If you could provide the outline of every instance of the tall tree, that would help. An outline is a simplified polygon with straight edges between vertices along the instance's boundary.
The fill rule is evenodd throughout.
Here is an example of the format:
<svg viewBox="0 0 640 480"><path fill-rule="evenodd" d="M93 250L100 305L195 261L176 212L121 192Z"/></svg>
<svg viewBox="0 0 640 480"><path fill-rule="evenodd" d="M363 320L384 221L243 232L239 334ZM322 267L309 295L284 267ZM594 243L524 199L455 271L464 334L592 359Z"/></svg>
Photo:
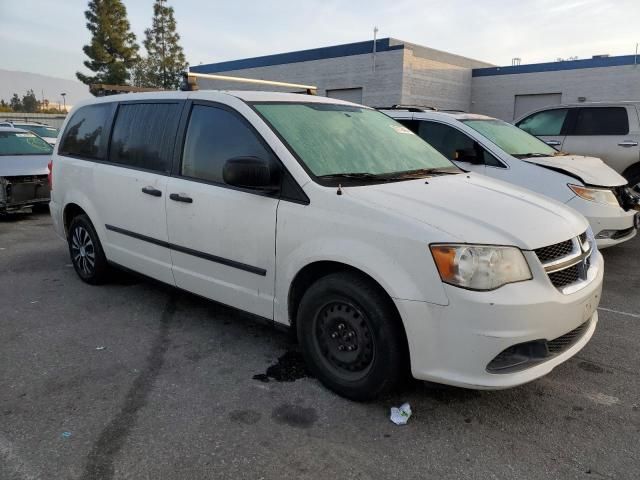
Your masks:
<svg viewBox="0 0 640 480"><path fill-rule="evenodd" d="M137 60L138 47L135 36L130 30L126 9L121 0L90 0L85 15L88 22L86 26L92 35L89 45L84 45L83 50L89 59L84 61L84 65L97 75L91 76L85 75L80 72L76 73L77 78L87 85L92 83L125 84L129 78L129 69L133 67Z"/></svg>
<svg viewBox="0 0 640 480"><path fill-rule="evenodd" d="M37 112L39 105L37 98L33 90L32 89L27 91L27 92L22 98L22 108L24 112L28 113L32 113Z"/></svg>
<svg viewBox="0 0 640 480"><path fill-rule="evenodd" d="M10 105L11 109L15 112L21 112L22 110L22 102L20 98L17 93L14 93L10 100Z"/></svg>
<svg viewBox="0 0 640 480"><path fill-rule="evenodd" d="M150 66L147 83L151 86L168 89L175 89L179 86L182 72L186 70L187 64L183 50L179 43L180 37L176 30L176 24L173 7L167 6L165 0L156 0L153 7L153 13L152 27L145 30L145 37L144 45L147 51L147 59Z"/></svg>

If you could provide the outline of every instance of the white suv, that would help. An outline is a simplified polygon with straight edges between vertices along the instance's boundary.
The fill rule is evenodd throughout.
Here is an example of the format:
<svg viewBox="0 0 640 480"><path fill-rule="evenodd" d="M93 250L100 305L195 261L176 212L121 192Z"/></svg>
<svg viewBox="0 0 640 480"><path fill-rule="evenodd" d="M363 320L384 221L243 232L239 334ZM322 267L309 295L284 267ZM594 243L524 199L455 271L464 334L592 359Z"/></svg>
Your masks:
<svg viewBox="0 0 640 480"><path fill-rule="evenodd" d="M536 379L580 351L596 329L604 263L584 218L562 204L481 175L466 174L405 127L373 109L333 99L295 94L199 91L133 94L99 98L77 105L67 119L53 157L51 212L56 231L67 240L74 268L83 281L94 284L107 280L109 265L122 266L180 288L295 329L310 368L325 385L351 399L370 399L396 385L409 367L415 378L474 388L506 388Z"/></svg>
<svg viewBox="0 0 640 480"><path fill-rule="evenodd" d="M531 134L539 137L550 145L560 150L575 154L588 155L600 158L617 171L625 176L633 188L640 192L640 102L593 102L569 105L561 105L543 108L527 114L513 122L520 128Z"/></svg>
<svg viewBox="0 0 640 480"><path fill-rule="evenodd" d="M512 183L550 197L575 209L587 218L594 233L599 248L609 247L632 239L637 234L637 225L640 221L640 196L627 187L627 180L597 158L563 154L533 136L512 125L497 119L482 115L398 106L384 112L409 128L461 168Z"/></svg>

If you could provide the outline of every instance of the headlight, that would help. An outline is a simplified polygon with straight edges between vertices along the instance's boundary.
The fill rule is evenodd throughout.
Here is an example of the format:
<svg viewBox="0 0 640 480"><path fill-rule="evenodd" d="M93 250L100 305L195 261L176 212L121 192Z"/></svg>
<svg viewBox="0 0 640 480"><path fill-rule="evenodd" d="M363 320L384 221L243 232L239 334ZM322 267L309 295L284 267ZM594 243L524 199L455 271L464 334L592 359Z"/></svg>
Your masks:
<svg viewBox="0 0 640 480"><path fill-rule="evenodd" d="M457 244L446 244L444 245L432 245L430 248L442 281L449 284L473 290L494 290L506 284L532 279L532 275L526 260L520 249L514 247L486 246Z"/></svg>
<svg viewBox="0 0 640 480"><path fill-rule="evenodd" d="M586 200L609 205L620 206L618 200L611 189L595 188L568 184L568 187L578 196Z"/></svg>

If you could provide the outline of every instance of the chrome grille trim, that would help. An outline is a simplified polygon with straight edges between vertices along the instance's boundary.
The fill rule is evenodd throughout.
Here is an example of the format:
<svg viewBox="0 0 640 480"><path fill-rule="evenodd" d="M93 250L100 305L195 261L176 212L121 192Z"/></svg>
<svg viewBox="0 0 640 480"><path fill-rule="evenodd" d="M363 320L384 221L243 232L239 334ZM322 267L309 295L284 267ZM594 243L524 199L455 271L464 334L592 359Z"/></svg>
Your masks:
<svg viewBox="0 0 640 480"><path fill-rule="evenodd" d="M592 281L596 273L591 265L591 256L594 251L594 247L586 232L571 239L548 247L544 247L534 250L550 280L553 285L564 294L572 293L582 288ZM566 253L562 256L549 258L549 252L561 252ZM569 241L572 249L568 252Z"/></svg>

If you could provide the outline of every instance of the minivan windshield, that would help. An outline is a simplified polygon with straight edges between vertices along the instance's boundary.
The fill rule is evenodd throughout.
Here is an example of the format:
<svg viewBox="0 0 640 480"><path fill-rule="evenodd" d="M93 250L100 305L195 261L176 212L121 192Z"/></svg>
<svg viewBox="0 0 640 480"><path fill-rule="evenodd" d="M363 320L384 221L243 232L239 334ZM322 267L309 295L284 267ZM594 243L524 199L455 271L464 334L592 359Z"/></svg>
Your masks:
<svg viewBox="0 0 640 480"><path fill-rule="evenodd" d="M322 103L273 102L265 103L256 102L252 105L288 145L307 170L323 184L332 184L338 181L368 182L395 181L462 172L436 150L407 128L385 115L373 109L349 105Z"/></svg>
<svg viewBox="0 0 640 480"><path fill-rule="evenodd" d="M497 119L491 119L489 120L462 120L463 123L472 128L498 146L507 153L517 158L540 157L547 157L557 155L560 153L537 138L522 130L512 125Z"/></svg>
<svg viewBox="0 0 640 480"><path fill-rule="evenodd" d="M19 155L50 155L53 149L47 142L30 132L0 131L0 156Z"/></svg>

